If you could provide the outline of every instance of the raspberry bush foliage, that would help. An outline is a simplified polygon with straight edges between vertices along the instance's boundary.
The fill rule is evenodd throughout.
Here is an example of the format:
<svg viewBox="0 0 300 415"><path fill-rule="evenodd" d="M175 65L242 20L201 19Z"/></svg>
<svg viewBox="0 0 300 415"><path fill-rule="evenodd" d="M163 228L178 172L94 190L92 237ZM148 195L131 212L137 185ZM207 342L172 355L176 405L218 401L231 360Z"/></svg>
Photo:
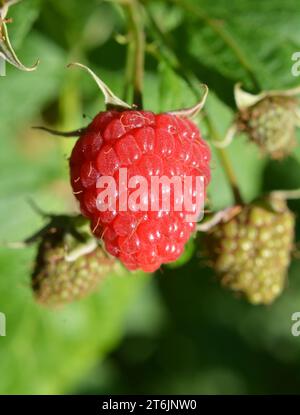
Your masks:
<svg viewBox="0 0 300 415"><path fill-rule="evenodd" d="M2 220L0 230L0 311L7 317L7 336L0 339L0 373L0 393L151 393L273 393L298 391L299 342L291 334L291 315L299 309L298 213L300 206L298 199L290 200L287 193L299 187L299 93L287 96L287 91L299 88L300 78L292 75L293 55L298 50L300 13L297 1L222 0L215 2L204 0L101 2L23 0L11 6L0 25L9 35L10 58L6 57L6 76L0 76L1 111L0 115L1 153L0 209ZM105 169L117 177L119 166L146 173L154 167L170 174L175 170L182 174L201 172L205 178L205 217L197 224L184 223L178 213L135 215L121 215L115 211L109 219L95 210L96 178ZM106 107L103 96L84 72L66 68L67 63L79 61L91 68L128 107ZM49 228L50 215L85 218L85 237L59 229ZM203 83L209 87L208 98L200 113L191 119L179 111L194 106L203 96ZM234 93L236 83L249 95L262 98L241 110ZM52 136L32 126L63 132L77 131L67 137ZM279 209L265 201L278 190L282 196ZM48 216L36 212L27 199L32 199ZM0 55L7 54L7 45L1 36ZM279 384L274 370L289 380ZM129 232L134 246L126 243Z"/></svg>

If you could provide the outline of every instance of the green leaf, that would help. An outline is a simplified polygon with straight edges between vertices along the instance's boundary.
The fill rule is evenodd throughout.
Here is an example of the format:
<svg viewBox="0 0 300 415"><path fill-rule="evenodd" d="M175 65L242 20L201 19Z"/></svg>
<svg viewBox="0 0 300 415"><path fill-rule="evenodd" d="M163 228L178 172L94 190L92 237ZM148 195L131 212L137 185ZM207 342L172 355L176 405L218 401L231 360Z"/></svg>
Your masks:
<svg viewBox="0 0 300 415"><path fill-rule="evenodd" d="M209 79L214 74L224 77L232 82L241 81L246 86L254 88L259 84L261 89L272 89L295 85L299 82L291 73L292 62L291 58L299 43L300 30L299 26L300 10L296 0L290 0L285 3L284 10L280 0L269 2L238 0L229 1L221 0L216 4L207 0L198 1L194 0L179 0L177 4L185 10L188 23L175 32L178 53L185 46L188 50L190 62L195 72L212 70L212 74L208 74ZM218 89L222 96L221 85L218 85Z"/></svg>

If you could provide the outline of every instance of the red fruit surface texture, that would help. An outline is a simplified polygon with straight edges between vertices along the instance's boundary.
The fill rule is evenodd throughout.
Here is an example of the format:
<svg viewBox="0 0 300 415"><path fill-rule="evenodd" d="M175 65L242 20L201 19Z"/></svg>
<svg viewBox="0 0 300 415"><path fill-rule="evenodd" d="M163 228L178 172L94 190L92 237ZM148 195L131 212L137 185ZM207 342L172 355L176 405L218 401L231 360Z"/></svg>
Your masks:
<svg viewBox="0 0 300 415"><path fill-rule="evenodd" d="M158 269L161 264L174 261L182 254L185 245L195 228L195 222L186 222L184 210L177 212L171 202L169 210L147 211L121 211L118 206L112 211L98 211L97 196L103 190L97 186L97 180L102 176L113 176L118 185L120 168L127 168L128 178L139 174L149 181L153 175L160 176L164 175L171 179L175 175L182 178L186 176L203 176L205 190L210 180L210 151L206 142L202 140L199 130L189 119L166 113L157 114L147 111L128 110L120 112L116 111L100 112L77 141L73 149L70 160L70 173L73 192L79 202L82 214L91 220L91 228L94 235L104 241L106 249L110 254L116 257L130 270L141 269L148 273ZM174 199L174 188L170 185L170 201ZM151 198L161 198L161 191L158 195L151 194ZM136 189L128 189L128 196ZM196 192L193 184L191 191Z"/></svg>

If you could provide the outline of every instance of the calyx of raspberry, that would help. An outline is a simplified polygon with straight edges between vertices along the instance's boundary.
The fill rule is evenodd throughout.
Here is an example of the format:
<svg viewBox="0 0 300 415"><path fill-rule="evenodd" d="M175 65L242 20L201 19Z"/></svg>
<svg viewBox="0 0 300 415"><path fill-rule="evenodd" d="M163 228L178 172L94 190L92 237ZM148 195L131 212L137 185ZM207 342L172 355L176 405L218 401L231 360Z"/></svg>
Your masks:
<svg viewBox="0 0 300 415"><path fill-rule="evenodd" d="M130 105L122 100L114 94L108 86L87 66L77 62L69 63L67 67L78 67L84 69L94 80L98 86L104 97L105 107L106 105L106 110L124 111L131 110L137 110L136 105ZM180 117L185 118L191 119L197 116L204 106L209 92L207 85L203 84L201 86L204 92L202 98L194 106L187 108L175 110L166 111L168 114ZM41 126L35 126L32 128L36 129L43 130L53 135L61 136L66 137L80 137L87 129L87 127L83 127L79 129L71 131L60 131L52 129L47 127Z"/></svg>
<svg viewBox="0 0 300 415"><path fill-rule="evenodd" d="M22 0L1 0L0 3L0 58L2 58L17 68L23 71L31 71L35 70L39 62L38 60L32 67L28 67L21 63L16 54L10 42L7 27L7 23L11 23L11 20L6 18L7 14L9 10L9 7L21 1Z"/></svg>
<svg viewBox="0 0 300 415"><path fill-rule="evenodd" d="M0 0L0 15L2 19L6 19L5 18L8 12L10 6L17 3L21 1L22 0Z"/></svg>
<svg viewBox="0 0 300 415"><path fill-rule="evenodd" d="M204 224L201 230L206 232L204 238L205 252L211 266L222 284L236 293L241 294L252 304L269 304L279 296L285 287L287 272L293 247L295 218L292 212L288 209L285 198L285 192L273 192L262 199L255 201L248 205L234 207L217 214L210 220L210 226Z"/></svg>
<svg viewBox="0 0 300 415"><path fill-rule="evenodd" d="M122 100L114 94L106 84L87 66L77 62L73 63L69 63L68 67L76 66L81 68L88 72L90 76L94 79L104 96L106 108L108 110L112 109L119 110L137 109L135 105L130 105ZM166 111L169 114L181 117L188 118L194 118L201 110L205 104L207 98L208 92L208 86L202 83L202 87L204 91L203 95L199 102L190 108L174 110Z"/></svg>
<svg viewBox="0 0 300 415"><path fill-rule="evenodd" d="M284 90L265 91L257 95L253 95L241 89L240 83L235 86L235 99L238 110L237 118L233 126L229 129L226 137L224 143L229 143L232 139L237 131L244 132L249 136L250 140L256 143L261 149L265 153L275 159L283 158L290 153L296 144L295 133L296 127L300 127L300 113L299 102L296 96L300 94L300 87Z"/></svg>
<svg viewBox="0 0 300 415"><path fill-rule="evenodd" d="M243 90L240 83L237 83L235 86L234 93L236 104L239 110L242 111L248 109L263 100L267 98L276 97L280 96L281 97L287 97L285 98L297 96L300 94L300 87L297 87L285 90L280 90L264 91L258 94L252 94ZM299 113L297 113L297 118L300 122Z"/></svg>

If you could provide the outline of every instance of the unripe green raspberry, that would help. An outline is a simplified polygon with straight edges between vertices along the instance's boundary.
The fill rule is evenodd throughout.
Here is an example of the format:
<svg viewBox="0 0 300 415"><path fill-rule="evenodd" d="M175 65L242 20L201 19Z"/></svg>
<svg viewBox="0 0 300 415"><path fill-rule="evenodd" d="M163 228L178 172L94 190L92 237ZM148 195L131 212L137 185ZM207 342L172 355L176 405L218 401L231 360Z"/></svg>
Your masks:
<svg viewBox="0 0 300 415"><path fill-rule="evenodd" d="M85 297L96 289L101 281L105 279L114 269L117 262L106 255L101 247L97 247L91 252L79 256L72 260L65 258L70 245L69 240L70 236L54 230L54 232L46 234L39 245L35 266L32 277L32 286L35 298L40 303L46 306L54 307L66 304Z"/></svg>
<svg viewBox="0 0 300 415"><path fill-rule="evenodd" d="M269 304L281 293L285 285L287 270L289 265L294 236L294 216L287 207L285 201L275 201L280 204L278 212L261 203L255 203L241 208L240 212L226 222L220 222L209 230L205 236L206 250L212 265L222 284L232 290L243 294L251 304Z"/></svg>
<svg viewBox="0 0 300 415"><path fill-rule="evenodd" d="M238 120L238 127L240 131L245 131L249 136L263 151L275 159L281 158L289 154L295 145L295 132L297 120L295 112L298 105L297 100L291 97L281 96L267 96L256 104L245 109L239 113Z"/></svg>
<svg viewBox="0 0 300 415"><path fill-rule="evenodd" d="M300 127L300 113L299 102L297 96L300 95L300 87L298 87L286 90L264 91L256 95L250 93L243 90L240 84L236 84L234 90L235 101L238 109L236 121L228 131L226 138L229 143L237 130L242 132L246 132L251 140L257 144L262 150L265 153L276 159L282 158L290 153L295 145L296 127Z"/></svg>

